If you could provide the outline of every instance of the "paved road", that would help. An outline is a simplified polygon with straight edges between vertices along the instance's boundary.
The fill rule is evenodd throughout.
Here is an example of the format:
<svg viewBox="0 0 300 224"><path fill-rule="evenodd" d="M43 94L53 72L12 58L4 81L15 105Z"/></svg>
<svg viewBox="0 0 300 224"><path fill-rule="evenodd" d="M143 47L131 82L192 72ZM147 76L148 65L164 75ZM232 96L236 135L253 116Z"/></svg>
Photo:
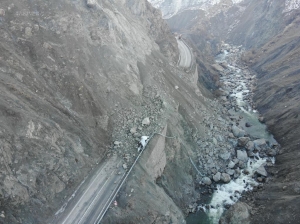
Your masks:
<svg viewBox="0 0 300 224"><path fill-rule="evenodd" d="M177 39L180 55L180 59L179 64L180 67L189 68L191 65L192 61L192 57L189 47L181 40Z"/></svg>
<svg viewBox="0 0 300 224"><path fill-rule="evenodd" d="M112 196L115 192L119 184L125 175L125 172L120 163L117 157L112 157L111 159L102 165L99 169L86 183L81 186L76 195L68 204L65 209L61 214L58 214L56 218L52 223L63 224L96 224L100 217L104 216L105 210Z"/></svg>

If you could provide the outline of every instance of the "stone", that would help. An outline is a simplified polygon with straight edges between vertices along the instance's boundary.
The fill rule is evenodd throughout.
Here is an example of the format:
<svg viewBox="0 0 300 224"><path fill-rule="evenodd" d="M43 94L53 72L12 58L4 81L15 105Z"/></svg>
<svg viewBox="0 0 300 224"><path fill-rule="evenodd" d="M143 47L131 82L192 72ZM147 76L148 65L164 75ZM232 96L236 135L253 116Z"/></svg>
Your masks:
<svg viewBox="0 0 300 224"><path fill-rule="evenodd" d="M236 164L232 161L230 161L228 165L228 168L232 169L235 165Z"/></svg>
<svg viewBox="0 0 300 224"><path fill-rule="evenodd" d="M234 133L229 133L228 136L230 138L234 138L236 137L232 134Z"/></svg>
<svg viewBox="0 0 300 224"><path fill-rule="evenodd" d="M135 134L137 131L137 127L134 127L130 129L130 132L131 134Z"/></svg>
<svg viewBox="0 0 300 224"><path fill-rule="evenodd" d="M252 141L248 141L245 147L247 150L252 151L254 150L254 142Z"/></svg>
<svg viewBox="0 0 300 224"><path fill-rule="evenodd" d="M5 10L4 9L0 9L0 15L1 17L5 16Z"/></svg>
<svg viewBox="0 0 300 224"><path fill-rule="evenodd" d="M267 172L262 164L261 166L256 169L255 172L260 175L263 176L267 177Z"/></svg>
<svg viewBox="0 0 300 224"><path fill-rule="evenodd" d="M228 152L226 153L219 154L219 157L225 161L229 159L230 157L230 153Z"/></svg>
<svg viewBox="0 0 300 224"><path fill-rule="evenodd" d="M237 159L241 160L239 161L247 162L248 160L248 156L246 151L238 150L237 151Z"/></svg>
<svg viewBox="0 0 300 224"><path fill-rule="evenodd" d="M222 136L220 134L219 136L218 134L217 139L219 142L223 142L224 140Z"/></svg>
<svg viewBox="0 0 300 224"><path fill-rule="evenodd" d="M232 180L231 179L230 175L226 173L222 173L221 175L221 179L224 183L228 183Z"/></svg>
<svg viewBox="0 0 300 224"><path fill-rule="evenodd" d="M245 125L247 127L251 127L252 125L250 123L246 122Z"/></svg>
<svg viewBox="0 0 300 224"><path fill-rule="evenodd" d="M25 30L25 36L27 37L31 37L32 35L32 28L30 27L26 27Z"/></svg>
<svg viewBox="0 0 300 224"><path fill-rule="evenodd" d="M250 224L250 213L251 207L245 203L243 202L238 202L232 206L226 211L223 214L219 221L219 224L242 224L240 223L246 224Z"/></svg>
<svg viewBox="0 0 300 224"><path fill-rule="evenodd" d="M145 125L149 125L150 123L150 119L151 118L147 117L143 119L142 123L143 127Z"/></svg>
<svg viewBox="0 0 300 224"><path fill-rule="evenodd" d="M228 169L227 168L226 173L230 175L234 175L235 171L232 169Z"/></svg>
<svg viewBox="0 0 300 224"><path fill-rule="evenodd" d="M245 133L245 131L241 129L234 125L232 128L232 132L234 136L239 138L240 137L244 137Z"/></svg>
<svg viewBox="0 0 300 224"><path fill-rule="evenodd" d="M265 121L265 118L263 117L259 117L258 120L262 123L266 122Z"/></svg>
<svg viewBox="0 0 300 224"><path fill-rule="evenodd" d="M245 175L251 174L250 173L248 169L244 169L243 172Z"/></svg>
<svg viewBox="0 0 300 224"><path fill-rule="evenodd" d="M247 153L248 157L253 158L255 157L255 155L252 151L248 151Z"/></svg>
<svg viewBox="0 0 300 224"><path fill-rule="evenodd" d="M87 0L87 3L86 3L88 7L92 8L97 6L96 5L96 3L97 5L96 0Z"/></svg>
<svg viewBox="0 0 300 224"><path fill-rule="evenodd" d="M213 179L215 182L219 182L221 178L221 174L222 173L218 172L214 175L213 174Z"/></svg>
<svg viewBox="0 0 300 224"><path fill-rule="evenodd" d="M218 142L217 142L216 138L213 137L213 141L214 145L217 145Z"/></svg>
<svg viewBox="0 0 300 224"><path fill-rule="evenodd" d="M127 170L128 166L127 168L127 164L123 164L123 169Z"/></svg>
<svg viewBox="0 0 300 224"><path fill-rule="evenodd" d="M238 165L240 169L241 168L242 169L246 168L246 163L242 161L239 161Z"/></svg>
<svg viewBox="0 0 300 224"><path fill-rule="evenodd" d="M241 171L238 167L236 170L235 168L234 178L238 178L240 176L241 172Z"/></svg>
<svg viewBox="0 0 300 224"><path fill-rule="evenodd" d="M214 64L212 65L213 69L217 71L218 72L223 72L224 70L224 68L223 67L216 63L217 64Z"/></svg>
<svg viewBox="0 0 300 224"><path fill-rule="evenodd" d="M203 179L202 177L202 182L206 185L211 185L212 181L211 180L209 177L204 177Z"/></svg>
<svg viewBox="0 0 300 224"><path fill-rule="evenodd" d="M267 155L271 157L277 156L275 155L277 154L275 149L270 149L267 151Z"/></svg>
<svg viewBox="0 0 300 224"><path fill-rule="evenodd" d="M178 90L180 88L177 86L175 86L175 89Z"/></svg>
<svg viewBox="0 0 300 224"><path fill-rule="evenodd" d="M142 137L141 136L141 134L137 132L132 135L136 138ZM139 139L138 138L138 140L139 140Z"/></svg>
<svg viewBox="0 0 300 224"><path fill-rule="evenodd" d="M114 144L115 147L120 147L120 146L122 143L118 141L115 141Z"/></svg>
<svg viewBox="0 0 300 224"><path fill-rule="evenodd" d="M244 147L250 140L250 138L248 137L241 137L239 138L238 139L238 146Z"/></svg>
<svg viewBox="0 0 300 224"><path fill-rule="evenodd" d="M254 148L257 150L261 150L262 148L267 146L266 141L265 139L258 139L253 141L254 145Z"/></svg>
<svg viewBox="0 0 300 224"><path fill-rule="evenodd" d="M37 31L39 31L39 27L40 28L38 24L35 24L34 26L34 30Z"/></svg>
<svg viewBox="0 0 300 224"><path fill-rule="evenodd" d="M212 168L211 171L211 173L216 174L218 172L216 168Z"/></svg>

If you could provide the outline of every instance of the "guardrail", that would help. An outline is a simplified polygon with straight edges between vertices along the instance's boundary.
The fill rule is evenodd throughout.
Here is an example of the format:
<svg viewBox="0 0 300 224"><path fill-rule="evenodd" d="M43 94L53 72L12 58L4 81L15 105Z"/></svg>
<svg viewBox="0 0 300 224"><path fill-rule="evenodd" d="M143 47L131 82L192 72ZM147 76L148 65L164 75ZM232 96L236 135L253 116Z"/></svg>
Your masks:
<svg viewBox="0 0 300 224"><path fill-rule="evenodd" d="M122 181L116 189L117 190L114 190L108 200L105 204L106 207L102 209L101 213L99 215L94 223L95 224L100 224L101 221L109 208L110 204L111 205L115 198L118 193L129 175L140 157L150 141L153 137L155 134L160 135L166 138L168 138L172 139L177 137L171 137L163 135L159 133L153 133L149 138L149 139L146 144L141 151L135 160L131 167L127 172Z"/></svg>

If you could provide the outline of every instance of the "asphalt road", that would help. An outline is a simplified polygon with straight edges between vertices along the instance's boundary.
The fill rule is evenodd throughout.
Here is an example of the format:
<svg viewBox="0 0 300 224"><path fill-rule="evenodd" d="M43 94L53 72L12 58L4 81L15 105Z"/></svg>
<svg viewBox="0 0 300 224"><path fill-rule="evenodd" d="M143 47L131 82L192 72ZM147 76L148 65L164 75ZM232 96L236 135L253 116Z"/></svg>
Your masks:
<svg viewBox="0 0 300 224"><path fill-rule="evenodd" d="M125 175L125 171L122 167L117 157L112 157L110 160L103 164L95 174L81 186L76 195L68 204L64 210L58 215L52 223L63 224L96 224L100 217L102 217L106 211L105 209L110 201L112 196L117 188L122 179Z"/></svg>
<svg viewBox="0 0 300 224"><path fill-rule="evenodd" d="M192 56L189 48L188 47L182 40L178 39L177 40L180 54L180 58L179 65L180 67L189 68L191 66L192 60Z"/></svg>

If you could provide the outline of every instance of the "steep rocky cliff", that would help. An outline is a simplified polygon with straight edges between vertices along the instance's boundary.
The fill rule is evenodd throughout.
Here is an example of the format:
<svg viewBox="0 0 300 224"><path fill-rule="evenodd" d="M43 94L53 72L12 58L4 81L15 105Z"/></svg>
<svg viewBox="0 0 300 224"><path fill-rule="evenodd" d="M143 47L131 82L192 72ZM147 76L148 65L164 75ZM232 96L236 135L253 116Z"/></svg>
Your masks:
<svg viewBox="0 0 300 224"><path fill-rule="evenodd" d="M150 84L147 80L156 78L162 63L174 64L178 61L177 43L162 20L159 11L151 7L147 1L134 0L122 1L82 1L4 1L0 4L0 74L1 78L0 121L0 146L1 152L0 191L1 223L44 223L73 191L90 171L104 159L117 135L121 133L123 122L129 110L137 112L133 119L142 119L144 115L151 116L151 111L144 108L145 104L157 109L159 105L159 101L151 102L149 94L161 94L164 90L161 78L155 82L157 89L148 90Z"/></svg>

